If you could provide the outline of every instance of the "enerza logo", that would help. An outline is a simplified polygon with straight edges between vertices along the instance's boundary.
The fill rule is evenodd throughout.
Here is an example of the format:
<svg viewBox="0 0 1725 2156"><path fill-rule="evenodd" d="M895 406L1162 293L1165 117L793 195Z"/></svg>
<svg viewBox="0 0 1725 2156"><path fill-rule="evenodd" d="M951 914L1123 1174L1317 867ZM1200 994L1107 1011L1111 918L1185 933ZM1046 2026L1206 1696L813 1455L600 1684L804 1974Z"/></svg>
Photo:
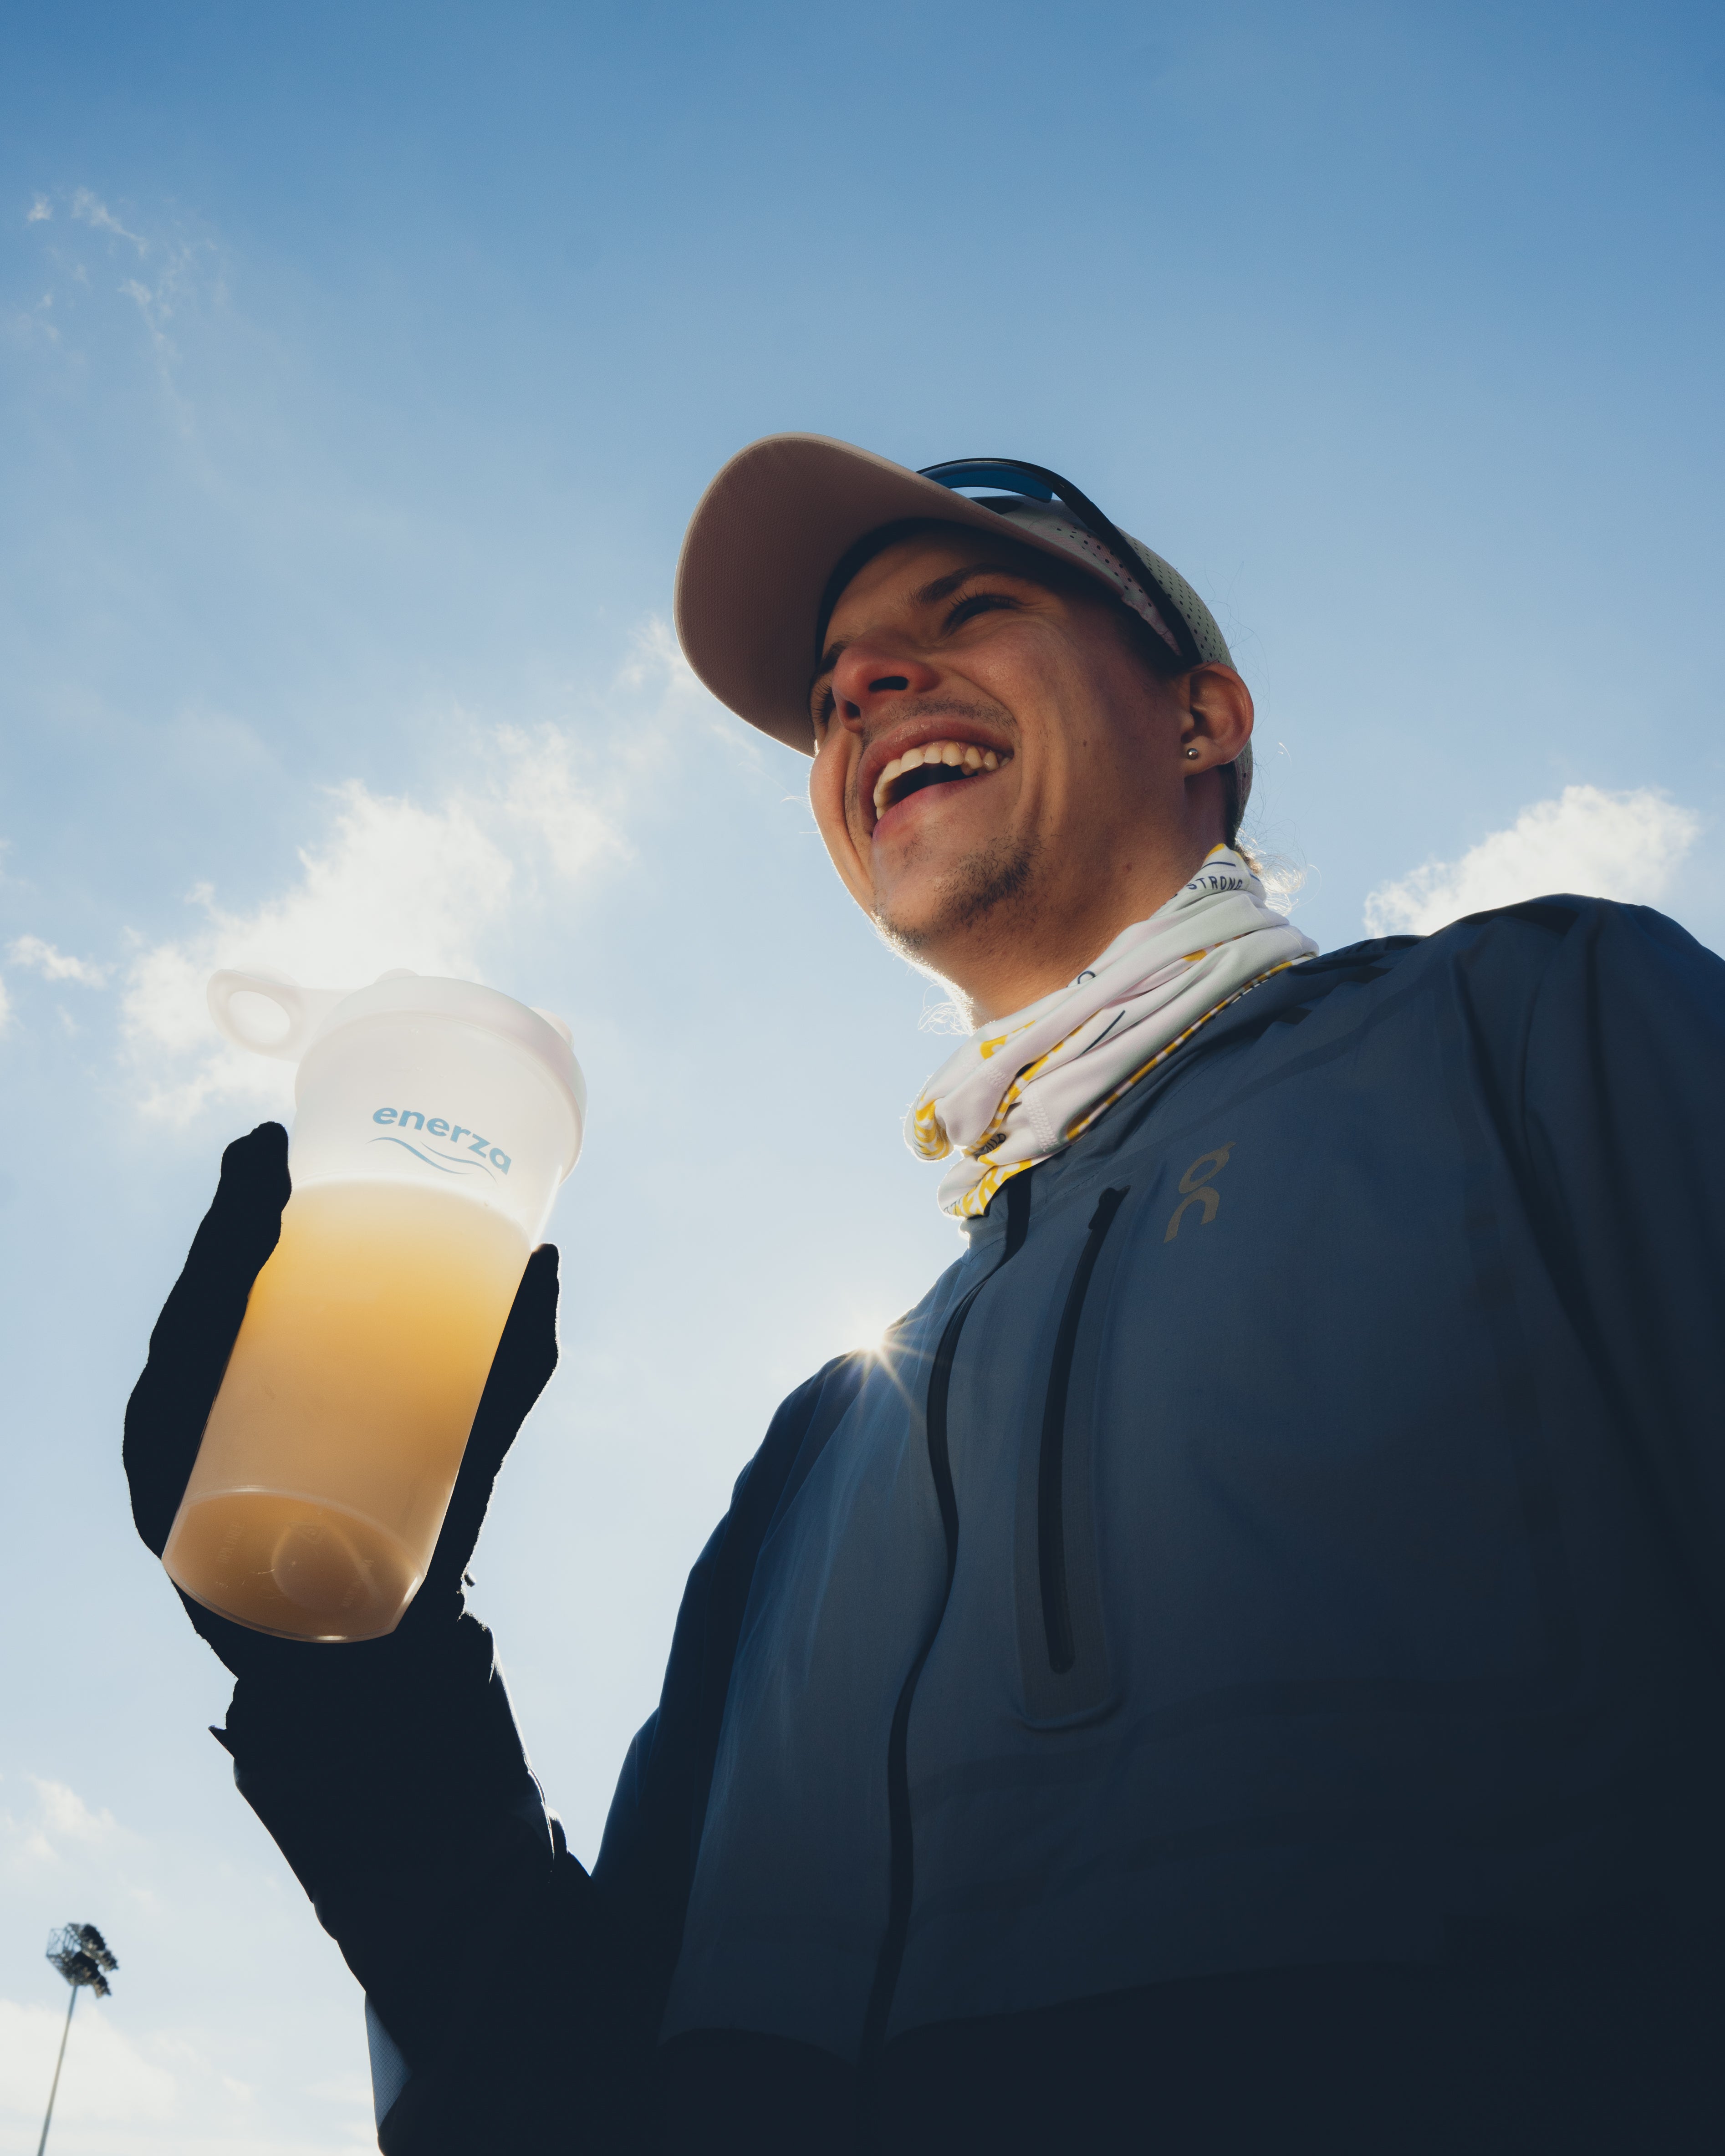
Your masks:
<svg viewBox="0 0 1725 2156"><path fill-rule="evenodd" d="M494 1181L510 1173L511 1158L474 1130L440 1117L426 1118L420 1111L382 1106L372 1114L374 1123L396 1125L396 1129L377 1137L372 1142L400 1145L418 1159L444 1173L459 1176L480 1171ZM425 1141L440 1141L439 1150L433 1151L427 1143L416 1144L398 1133L410 1127ZM447 1144L453 1150L443 1152L441 1144Z"/></svg>

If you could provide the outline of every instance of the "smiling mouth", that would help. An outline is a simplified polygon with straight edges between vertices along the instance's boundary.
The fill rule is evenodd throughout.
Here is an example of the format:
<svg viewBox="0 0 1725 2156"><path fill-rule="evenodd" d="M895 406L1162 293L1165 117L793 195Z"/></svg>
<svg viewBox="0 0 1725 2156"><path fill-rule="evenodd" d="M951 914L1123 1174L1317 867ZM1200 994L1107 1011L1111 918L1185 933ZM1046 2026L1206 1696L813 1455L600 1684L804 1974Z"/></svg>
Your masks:
<svg viewBox="0 0 1725 2156"><path fill-rule="evenodd" d="M891 807L927 787L959 783L996 770L1010 757L968 742L932 741L911 748L885 766L875 782L872 801L877 822Z"/></svg>

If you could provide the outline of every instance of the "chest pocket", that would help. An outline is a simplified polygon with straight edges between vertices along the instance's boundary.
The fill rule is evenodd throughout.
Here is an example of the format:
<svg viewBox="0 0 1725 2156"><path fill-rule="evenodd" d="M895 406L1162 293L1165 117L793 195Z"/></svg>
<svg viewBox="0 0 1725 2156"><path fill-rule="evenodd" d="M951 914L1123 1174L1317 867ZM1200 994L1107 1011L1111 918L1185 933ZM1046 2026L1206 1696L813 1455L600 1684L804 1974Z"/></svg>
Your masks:
<svg viewBox="0 0 1725 2156"><path fill-rule="evenodd" d="M1020 1458L1014 1539L1015 1600L1024 1719L1034 1727L1058 1727L1098 1718L1114 1704L1116 1691L1103 1622L1092 1471L1097 1364L1113 1277L1125 1238L1111 1233L1130 1188L1102 1191L1070 1275L1039 1423L1029 1416Z"/></svg>

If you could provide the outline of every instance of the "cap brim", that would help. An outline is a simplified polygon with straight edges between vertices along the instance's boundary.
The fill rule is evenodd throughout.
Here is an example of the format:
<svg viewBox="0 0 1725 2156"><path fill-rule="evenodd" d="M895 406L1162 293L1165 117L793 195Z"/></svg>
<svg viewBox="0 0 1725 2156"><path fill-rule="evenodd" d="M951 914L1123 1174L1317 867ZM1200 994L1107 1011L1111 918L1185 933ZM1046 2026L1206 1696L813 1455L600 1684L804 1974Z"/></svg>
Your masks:
<svg viewBox="0 0 1725 2156"><path fill-rule="evenodd" d="M829 578L845 552L869 532L900 520L926 517L965 525L1037 548L1072 567L1071 553L1016 522L1006 531L999 514L884 458L829 437L793 434L764 437L737 453L711 482L690 521L677 570L675 608L678 639L694 672L716 698L752 725L807 755L814 750L808 692L814 673L817 613Z"/></svg>

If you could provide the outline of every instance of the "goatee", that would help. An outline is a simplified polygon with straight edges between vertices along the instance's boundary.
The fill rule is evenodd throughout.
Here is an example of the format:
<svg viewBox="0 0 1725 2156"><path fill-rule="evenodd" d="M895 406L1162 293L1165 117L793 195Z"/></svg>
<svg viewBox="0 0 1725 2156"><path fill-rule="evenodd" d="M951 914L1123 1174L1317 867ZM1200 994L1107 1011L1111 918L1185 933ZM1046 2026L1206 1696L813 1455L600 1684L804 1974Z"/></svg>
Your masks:
<svg viewBox="0 0 1725 2156"><path fill-rule="evenodd" d="M914 921L896 917L885 907L875 909L870 916L880 937L894 952L922 970L939 971L938 955L957 934L990 929L998 936L1019 933L1034 910L1034 899L1029 901L1038 850L1033 844L1002 839L962 860L942 880L924 917Z"/></svg>

